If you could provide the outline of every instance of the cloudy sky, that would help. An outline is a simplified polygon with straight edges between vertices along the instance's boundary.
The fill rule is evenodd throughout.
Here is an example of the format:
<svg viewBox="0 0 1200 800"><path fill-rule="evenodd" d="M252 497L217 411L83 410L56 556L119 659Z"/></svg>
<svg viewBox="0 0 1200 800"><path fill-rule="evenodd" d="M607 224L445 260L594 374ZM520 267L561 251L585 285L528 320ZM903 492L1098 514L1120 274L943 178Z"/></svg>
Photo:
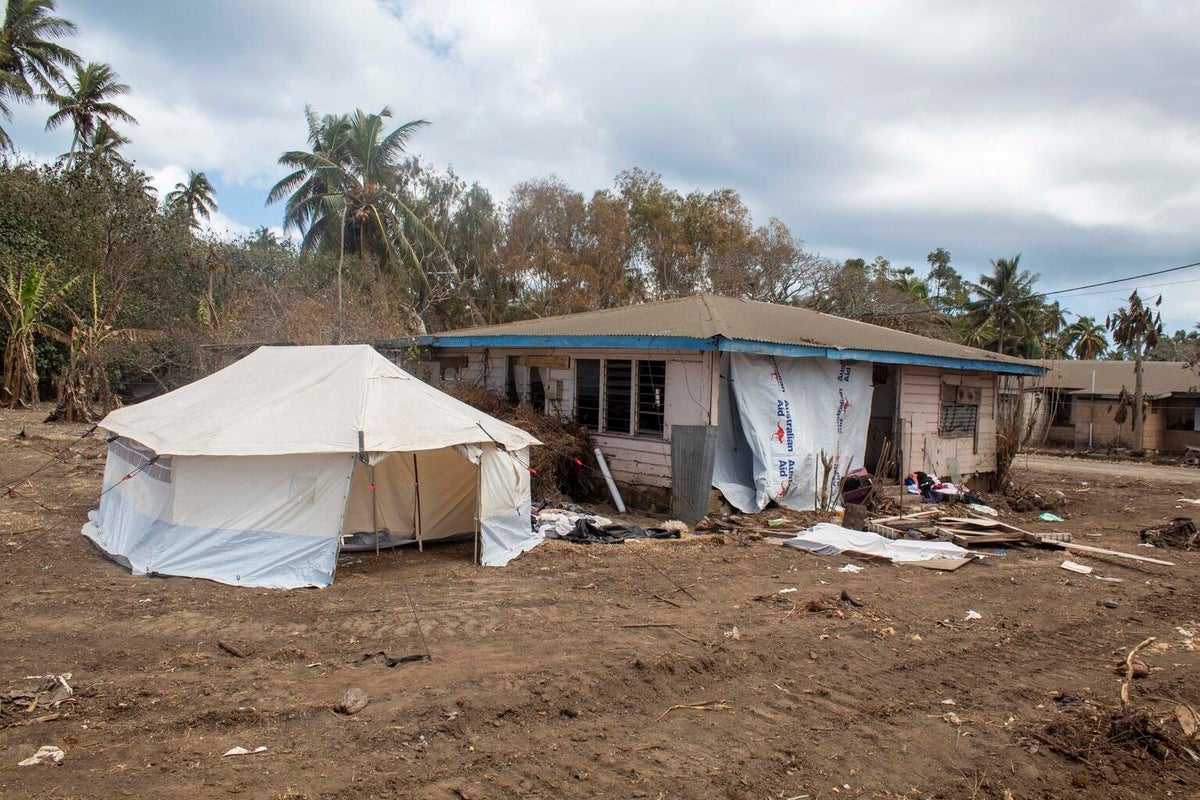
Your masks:
<svg viewBox="0 0 1200 800"><path fill-rule="evenodd" d="M582 191L610 186L617 171L635 166L659 172L678 190L730 187L740 191L759 221L778 216L811 248L833 258L881 256L924 272L927 252L944 246L963 275L974 279L992 259L1022 253L1022 265L1040 274L1039 289L1050 291L1200 262L1200 6L1175 0L951 2L861 0L851 3L570 2L455 0L210 0L182 3L147 0L59 0L60 13L78 23L80 33L71 44L85 59L109 62L134 91L122 104L139 119L129 152L165 192L190 169L206 171L218 191L220 230L280 225L281 208L263 206L267 190L283 173L275 164L280 152L305 146L304 104L326 113L391 106L398 122L422 117L434 123L416 136L411 150L491 189L502 200L517 181L555 174ZM1071 311L1103 317L1136 287L1162 295L1166 328L1191 328L1200 318L1200 267L1060 297ZM42 133L45 107L21 108L9 131L24 152L51 156L67 150L70 132Z"/></svg>

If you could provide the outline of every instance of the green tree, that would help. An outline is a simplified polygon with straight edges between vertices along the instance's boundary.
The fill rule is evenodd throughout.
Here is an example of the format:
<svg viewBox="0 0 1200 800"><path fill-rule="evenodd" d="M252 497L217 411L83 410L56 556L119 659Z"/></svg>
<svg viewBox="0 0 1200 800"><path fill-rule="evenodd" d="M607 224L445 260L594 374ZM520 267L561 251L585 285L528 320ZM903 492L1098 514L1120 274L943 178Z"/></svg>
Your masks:
<svg viewBox="0 0 1200 800"><path fill-rule="evenodd" d="M1176 330L1170 337L1160 337L1157 344L1148 355L1148 360L1163 361L1194 362L1200 355L1200 330Z"/></svg>
<svg viewBox="0 0 1200 800"><path fill-rule="evenodd" d="M890 279L893 286L914 300L921 301L929 299L929 288L926 282L912 273L911 268L907 268L908 273L904 275L903 271Z"/></svg>
<svg viewBox="0 0 1200 800"><path fill-rule="evenodd" d="M955 287L961 292L962 284L962 278L951 265L951 253L943 248L939 247L927 255L926 260L930 266L926 281L933 291L934 306L939 308L943 306L943 296L948 298L954 293Z"/></svg>
<svg viewBox="0 0 1200 800"><path fill-rule="evenodd" d="M116 164L128 169L132 169L132 164L119 149L129 143L130 139L118 133L106 122L100 120L84 148L85 160L93 168L102 163Z"/></svg>
<svg viewBox="0 0 1200 800"><path fill-rule="evenodd" d="M1062 349L1071 354L1075 358L1081 360L1094 360L1103 356L1108 349L1109 345L1105 326L1092 317L1082 316L1063 330L1061 337Z"/></svg>
<svg viewBox="0 0 1200 800"><path fill-rule="evenodd" d="M979 298L972 303L968 324L976 334L977 340L999 353L1019 355L1022 342L1040 334L1041 326L1036 319L1042 310L1033 296L1033 288L1038 276L1020 268L1020 254L1010 259L1002 258L991 261L992 274L981 275L979 283L969 283L969 290Z"/></svg>
<svg viewBox="0 0 1200 800"><path fill-rule="evenodd" d="M110 126L113 119L136 125L138 120L114 102L112 98L130 93L130 86L120 82L119 75L107 64L90 62L84 66L76 68L74 84L69 80L64 81L63 91L51 90L46 93L47 100L58 109L47 119L46 131L55 129L64 123L70 121L74 130L70 155L83 151L101 123Z"/></svg>
<svg viewBox="0 0 1200 800"><path fill-rule="evenodd" d="M702 254L693 244L697 226L695 217L698 205L694 200L690 203L678 192L665 186L659 174L639 169L632 169L619 173L616 179L617 194L626 205L633 245L631 268L636 271L646 288L647 299L665 299L693 294L703 285L704 269Z"/></svg>
<svg viewBox="0 0 1200 800"><path fill-rule="evenodd" d="M0 385L0 404L9 407L29 407L38 401L38 376L34 345L34 336L45 331L44 318L65 291L69 290L71 282L63 286L54 286L51 279L53 263L15 265L10 258L0 282L0 317L5 323L5 345L3 359L3 379Z"/></svg>
<svg viewBox="0 0 1200 800"><path fill-rule="evenodd" d="M1135 452L1142 452L1144 448L1144 397L1143 360L1154 348L1162 332L1161 318L1157 309L1161 304L1161 294L1152 307L1146 305L1135 290L1131 295L1126 306L1120 308L1106 318L1106 326L1111 333L1113 341L1120 351L1134 360L1135 385L1133 399L1133 435Z"/></svg>
<svg viewBox="0 0 1200 800"><path fill-rule="evenodd" d="M54 0L7 0L3 27L0 31L0 115L11 121L10 101L30 103L40 94L48 94L64 81L63 70L77 68L81 63L79 56L69 49L58 44L54 40L74 34L77 27L68 20L54 15L56 4ZM12 141L8 134L0 127L0 150L13 148Z"/></svg>
<svg viewBox="0 0 1200 800"><path fill-rule="evenodd" d="M200 228L200 219L210 220L212 213L219 209L215 198L216 192L205 173L192 170L188 174L187 181L177 183L173 190L165 196L165 207L168 215L186 222L191 229Z"/></svg>
<svg viewBox="0 0 1200 800"><path fill-rule="evenodd" d="M396 271L407 265L415 280L418 308L425 306L430 282L413 243L416 233L434 238L430 230L400 194L400 172L406 148L414 132L429 124L424 120L410 121L388 132L384 122L393 116L387 107L376 115L357 110L351 115L319 115L310 107L305 108L309 132L310 151L288 151L280 156L279 163L294 170L269 190L268 205L286 199L284 226L302 232L302 253L323 250L338 253L339 310L342 306L342 277L346 252L363 259L373 257L385 270Z"/></svg>
<svg viewBox="0 0 1200 800"><path fill-rule="evenodd" d="M1047 303L1041 302L1032 319L1040 336L1040 342L1031 337L1026 344L1026 351L1022 355L1033 358L1062 359L1066 357L1067 350L1062 344L1063 333L1067 326L1066 312L1058 301ZM1038 352L1032 351L1035 344Z"/></svg>

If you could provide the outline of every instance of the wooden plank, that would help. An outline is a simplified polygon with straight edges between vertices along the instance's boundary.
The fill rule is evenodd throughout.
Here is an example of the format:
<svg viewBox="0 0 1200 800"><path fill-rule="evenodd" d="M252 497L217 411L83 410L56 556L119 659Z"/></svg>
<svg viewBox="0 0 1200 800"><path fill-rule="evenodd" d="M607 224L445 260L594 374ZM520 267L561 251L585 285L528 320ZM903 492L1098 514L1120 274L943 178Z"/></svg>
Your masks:
<svg viewBox="0 0 1200 800"><path fill-rule="evenodd" d="M994 535L996 531L959 528L944 526L939 526L934 529L940 534L945 535L960 535L969 536ZM1010 535L1020 536L1014 533ZM1000 532L1004 534L1009 532Z"/></svg>
<svg viewBox="0 0 1200 800"><path fill-rule="evenodd" d="M966 524L973 525L978 527L991 528L1006 524L998 520L972 517L952 517L949 516L941 518L941 522L946 522L960 524Z"/></svg>
<svg viewBox="0 0 1200 800"><path fill-rule="evenodd" d="M945 558L933 559L925 561L899 562L902 565L910 565L934 570L945 571L954 571L976 559L972 557L965 557L961 558Z"/></svg>
<svg viewBox="0 0 1200 800"><path fill-rule="evenodd" d="M951 538L952 542L961 547L968 547L984 545L1022 543L1026 540L1024 538L1013 534L985 534L987 535L966 536L956 535Z"/></svg>
<svg viewBox="0 0 1200 800"><path fill-rule="evenodd" d="M943 513L940 509L930 509L928 510L887 517L875 518L871 521L887 524L893 522L915 520L931 518L939 516Z"/></svg>
<svg viewBox="0 0 1200 800"><path fill-rule="evenodd" d="M570 358L566 355L527 355L525 358L525 365L531 367L566 369L570 367Z"/></svg>
<svg viewBox="0 0 1200 800"><path fill-rule="evenodd" d="M1045 539L1036 534L1029 533L1025 535L1025 540L1038 545L1052 547L1077 552L1090 553L1167 566L1175 566L1174 562L1118 551L1073 543L1061 542Z"/></svg>

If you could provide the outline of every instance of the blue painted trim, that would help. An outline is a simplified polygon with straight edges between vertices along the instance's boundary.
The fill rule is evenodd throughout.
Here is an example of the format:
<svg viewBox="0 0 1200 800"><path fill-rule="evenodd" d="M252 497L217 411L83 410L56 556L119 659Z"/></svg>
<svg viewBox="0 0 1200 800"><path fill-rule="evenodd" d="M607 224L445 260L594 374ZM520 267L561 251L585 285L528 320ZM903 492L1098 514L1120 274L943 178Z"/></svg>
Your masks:
<svg viewBox="0 0 1200 800"><path fill-rule="evenodd" d="M963 370L975 370L1011 374L1039 376L1045 374L1046 369L1039 366L1015 364L979 359L963 359L943 356L923 355L867 350L857 350L829 348L827 357L833 360L854 360L869 361L874 363L942 367Z"/></svg>
<svg viewBox="0 0 1200 800"><path fill-rule="evenodd" d="M827 357L828 348L824 346L787 344L766 342L753 340L731 339L721 338L718 349L724 352L733 352L798 358Z"/></svg>
<svg viewBox="0 0 1200 800"><path fill-rule="evenodd" d="M603 349L608 348L658 350L691 350L712 351L718 349L714 339L680 336L621 335L470 335L440 336L436 334L414 337L416 345L447 348L487 347L498 348L572 348Z"/></svg>
<svg viewBox="0 0 1200 800"><path fill-rule="evenodd" d="M718 351L801 358L820 358L878 363L923 366L1037 376L1045 375L1046 369L1039 366L1004 363L981 359L964 359L952 357L859 349L841 349L815 345L788 344L739 339L639 335L473 335L441 336L434 334L394 342L403 346L405 342L425 347L450 348L489 347L493 348L610 349Z"/></svg>

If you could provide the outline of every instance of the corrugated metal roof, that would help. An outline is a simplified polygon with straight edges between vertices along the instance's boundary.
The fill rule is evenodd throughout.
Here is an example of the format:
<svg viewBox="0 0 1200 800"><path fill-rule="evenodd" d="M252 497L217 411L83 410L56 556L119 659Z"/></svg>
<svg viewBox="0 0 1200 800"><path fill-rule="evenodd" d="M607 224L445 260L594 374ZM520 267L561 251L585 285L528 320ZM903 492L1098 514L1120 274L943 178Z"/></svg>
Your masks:
<svg viewBox="0 0 1200 800"><path fill-rule="evenodd" d="M439 333L431 337L439 343L458 337L599 337L636 336L739 340L748 342L904 354L1035 368L1036 363L974 348L796 307L704 294L671 300Z"/></svg>
<svg viewBox="0 0 1200 800"><path fill-rule="evenodd" d="M1070 390L1077 394L1092 394L1110 396L1119 395L1123 386L1129 394L1133 392L1135 383L1134 361L1104 361L1048 360L1041 362L1049 370L1044 379L1045 387ZM1143 361L1143 379L1144 391L1148 397L1164 397L1174 393L1200 393L1200 374L1182 362Z"/></svg>

